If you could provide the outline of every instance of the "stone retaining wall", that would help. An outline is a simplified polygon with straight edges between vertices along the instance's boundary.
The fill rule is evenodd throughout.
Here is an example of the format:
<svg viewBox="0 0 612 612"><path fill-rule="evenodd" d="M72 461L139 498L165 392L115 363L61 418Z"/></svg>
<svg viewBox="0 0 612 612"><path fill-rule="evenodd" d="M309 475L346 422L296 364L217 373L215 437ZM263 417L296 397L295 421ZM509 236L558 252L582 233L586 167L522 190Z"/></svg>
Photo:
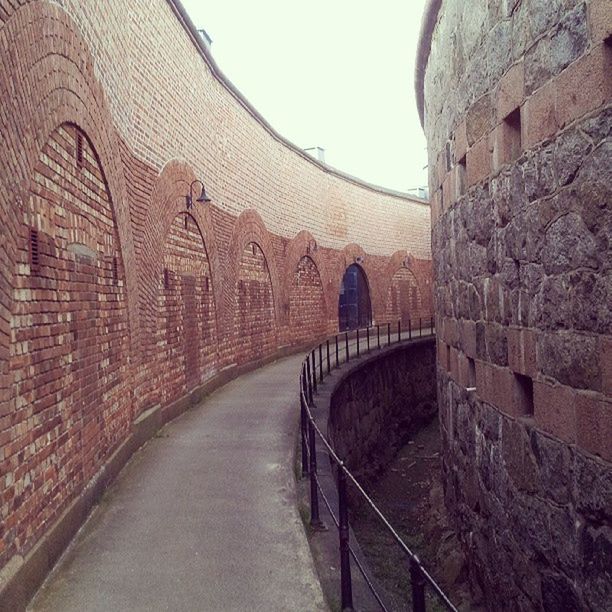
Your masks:
<svg viewBox="0 0 612 612"><path fill-rule="evenodd" d="M410 434L432 419L436 415L435 342L430 339L388 350L385 354L367 359L336 385L331 398L328 426L328 433L334 448L360 482L366 483L386 466L404 444Z"/></svg>

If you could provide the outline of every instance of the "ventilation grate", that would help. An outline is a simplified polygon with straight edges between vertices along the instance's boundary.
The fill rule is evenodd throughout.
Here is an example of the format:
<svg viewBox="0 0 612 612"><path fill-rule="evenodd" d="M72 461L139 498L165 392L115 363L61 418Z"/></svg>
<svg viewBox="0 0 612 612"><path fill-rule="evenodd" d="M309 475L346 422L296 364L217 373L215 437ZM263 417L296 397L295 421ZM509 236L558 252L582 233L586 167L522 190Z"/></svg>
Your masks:
<svg viewBox="0 0 612 612"><path fill-rule="evenodd" d="M83 135L77 131L76 142L76 162L77 168L81 169L83 166L84 157L83 156Z"/></svg>
<svg viewBox="0 0 612 612"><path fill-rule="evenodd" d="M35 228L30 228L29 245L30 243L30 264L33 271L37 271L39 267L40 263L40 256L39 241L38 230Z"/></svg>
<svg viewBox="0 0 612 612"><path fill-rule="evenodd" d="M118 261L117 257L113 257L112 267L112 271L113 283L118 286L119 276Z"/></svg>

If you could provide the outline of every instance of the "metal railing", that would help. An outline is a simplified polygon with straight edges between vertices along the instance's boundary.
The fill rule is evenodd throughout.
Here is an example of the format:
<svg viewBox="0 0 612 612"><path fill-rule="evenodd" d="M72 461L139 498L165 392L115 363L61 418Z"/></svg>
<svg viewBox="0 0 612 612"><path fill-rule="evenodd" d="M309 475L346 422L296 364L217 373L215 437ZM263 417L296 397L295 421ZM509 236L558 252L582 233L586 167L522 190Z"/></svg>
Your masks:
<svg viewBox="0 0 612 612"><path fill-rule="evenodd" d="M334 339L323 342L312 350L303 361L300 378L301 434L301 463L302 475L310 477L310 525L315 529L323 528L320 516L319 495L338 530L340 555L341 593L341 610L353 610L351 557L381 609L388 610L382 598L350 544L348 513L347 482L351 482L360 496L374 512L407 558L412 592L412 608L414 612L426 612L426 590L428 586L447 610L457 612L457 609L423 566L416 554L411 550L348 469L319 428L312 414L317 387L332 370L332 354L335 353L334 369L360 355L363 350L367 352L405 340L422 337L432 337L435 333L433 317L418 319L418 328L409 321L406 329L402 330L401 320L394 324L378 325L337 334ZM317 474L317 438L321 441L337 473L336 478L338 501L337 516L329 500L325 495Z"/></svg>

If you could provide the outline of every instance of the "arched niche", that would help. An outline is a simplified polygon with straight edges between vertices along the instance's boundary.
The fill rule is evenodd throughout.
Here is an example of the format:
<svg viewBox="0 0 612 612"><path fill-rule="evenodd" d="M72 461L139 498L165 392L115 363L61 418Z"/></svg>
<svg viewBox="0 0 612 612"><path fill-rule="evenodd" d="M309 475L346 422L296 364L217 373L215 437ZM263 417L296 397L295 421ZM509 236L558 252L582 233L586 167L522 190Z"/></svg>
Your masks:
<svg viewBox="0 0 612 612"><path fill-rule="evenodd" d="M340 287L338 302L338 314L339 330L342 331L364 327L370 324L372 319L372 308L369 284L365 272L359 264L355 263L348 266L344 273Z"/></svg>

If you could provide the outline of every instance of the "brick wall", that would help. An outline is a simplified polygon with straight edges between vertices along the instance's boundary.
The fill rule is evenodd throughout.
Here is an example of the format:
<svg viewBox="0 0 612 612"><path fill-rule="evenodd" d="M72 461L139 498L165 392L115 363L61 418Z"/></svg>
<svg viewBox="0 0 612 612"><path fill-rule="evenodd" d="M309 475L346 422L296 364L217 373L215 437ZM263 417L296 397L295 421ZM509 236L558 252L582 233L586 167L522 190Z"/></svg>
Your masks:
<svg viewBox="0 0 612 612"><path fill-rule="evenodd" d="M604 570L604 550L612 545L609 532L600 531L610 520L610 507L593 510L592 496L611 499L611 483L600 474L610 473L612 418L610 352L612 325L610 286L611 170L609 165L612 85L610 4L600 0L568 1L515 0L507 3L479 0L467 3L443 2L438 14L424 77L425 125L429 148L436 308L439 334L438 365L440 406L446 440L447 500L473 563L472 573L494 609L604 609L610 598L610 577ZM546 522L536 537L528 523Z"/></svg>
<svg viewBox="0 0 612 612"><path fill-rule="evenodd" d="M303 345L337 329L338 292L344 269L360 256L371 288L374 320L386 318L389 283L407 257L426 310L431 304L428 205L413 198L361 183L314 161L277 135L230 85L210 58L202 54L167 0L93 3L0 0L0 122L0 219L3 229L0 254L0 567L12 571L101 470L150 409L169 410L205 382L242 365L273 357L281 347ZM185 194L194 179L203 179L213 203L185 210Z"/></svg>

